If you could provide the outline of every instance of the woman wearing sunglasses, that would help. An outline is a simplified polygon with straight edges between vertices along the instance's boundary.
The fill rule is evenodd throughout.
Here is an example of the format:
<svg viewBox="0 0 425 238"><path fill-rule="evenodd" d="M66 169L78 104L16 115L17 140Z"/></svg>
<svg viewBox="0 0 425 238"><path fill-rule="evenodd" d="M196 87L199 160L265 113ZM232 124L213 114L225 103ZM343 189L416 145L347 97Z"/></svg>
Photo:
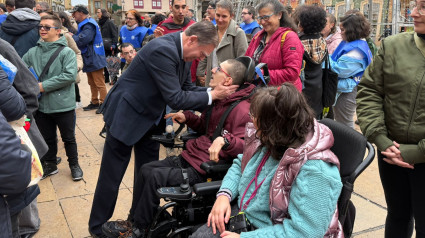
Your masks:
<svg viewBox="0 0 425 238"><path fill-rule="evenodd" d="M387 207L387 215L385 227L385 237L411 237L415 225L416 237L425 237L425 108L425 1L417 1L411 15L414 21L414 32L408 32L385 38L382 42L379 50L372 63L366 70L358 86L357 103L357 113L362 131L367 137L370 142L374 143L381 152L378 156L378 163L380 176L384 191Z"/></svg>
<svg viewBox="0 0 425 238"><path fill-rule="evenodd" d="M298 30L281 3L277 0L264 0L256 7L258 15L257 19L264 29L256 34L253 38L247 50L246 55L254 59L256 63L267 63L270 75L270 81L269 85L280 85L285 82L292 82L300 92L303 88L299 77L302 64L304 49L296 32Z"/></svg>

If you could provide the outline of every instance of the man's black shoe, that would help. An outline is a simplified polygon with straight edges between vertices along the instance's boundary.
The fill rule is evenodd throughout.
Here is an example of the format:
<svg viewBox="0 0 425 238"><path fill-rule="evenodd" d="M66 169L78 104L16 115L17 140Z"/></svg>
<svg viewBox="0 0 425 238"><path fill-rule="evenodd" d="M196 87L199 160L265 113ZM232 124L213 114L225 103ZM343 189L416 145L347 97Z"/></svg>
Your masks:
<svg viewBox="0 0 425 238"><path fill-rule="evenodd" d="M121 238L145 238L147 234L145 233L147 233L145 229L138 229L140 228L133 227L133 228L125 233L122 234L118 237Z"/></svg>
<svg viewBox="0 0 425 238"><path fill-rule="evenodd" d="M57 174L58 172L57 166L55 162L51 163L52 162L44 162L43 164L42 162L43 174L43 175L41 179L45 179L47 177L51 175Z"/></svg>
<svg viewBox="0 0 425 238"><path fill-rule="evenodd" d="M71 172L72 177L74 181L78 181L82 179L83 177L83 172L78 163L77 164L71 165L69 165Z"/></svg>
<svg viewBox="0 0 425 238"><path fill-rule="evenodd" d="M56 157L56 165L59 165L60 164L62 160L61 157Z"/></svg>
<svg viewBox="0 0 425 238"><path fill-rule="evenodd" d="M101 114L102 112L102 110L101 105L103 104L99 104L99 106L97 110L96 109L96 114Z"/></svg>
<svg viewBox="0 0 425 238"><path fill-rule="evenodd" d="M107 222L102 225L102 231L105 236L113 238L114 237L119 237L123 234L127 233L132 230L132 223L128 221L122 220L119 220L115 221L111 221Z"/></svg>
<svg viewBox="0 0 425 238"><path fill-rule="evenodd" d="M84 111L88 111L97 109L99 108L99 104L94 104L90 103L88 106L84 107L83 108Z"/></svg>

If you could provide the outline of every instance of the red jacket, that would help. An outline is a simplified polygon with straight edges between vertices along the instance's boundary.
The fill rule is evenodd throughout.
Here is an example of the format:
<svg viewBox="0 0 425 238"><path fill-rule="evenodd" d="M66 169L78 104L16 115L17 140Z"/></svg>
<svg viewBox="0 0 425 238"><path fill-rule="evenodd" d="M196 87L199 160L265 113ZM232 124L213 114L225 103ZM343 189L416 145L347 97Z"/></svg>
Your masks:
<svg viewBox="0 0 425 238"><path fill-rule="evenodd" d="M206 109L200 117L189 111L183 112L186 118L186 124L194 130L205 135L196 139L187 142L186 149L181 154L183 158L201 174L206 174L200 167L201 164L210 160L210 156L208 150L212 144L210 138L214 133L216 127L219 123L221 117L228 107L235 101L240 99L245 96L249 95L255 87L254 85L249 85L249 86L232 94L226 99L214 102L208 128L208 133L205 134L206 126ZM219 160L231 160L243 152L245 128L245 124L251 121L249 114L249 110L250 104L248 100L244 100L237 105L229 114L224 124L222 136L228 140L230 144L226 150L221 150L219 154Z"/></svg>
<svg viewBox="0 0 425 238"><path fill-rule="evenodd" d="M259 62L263 63L267 63L271 79L269 85L280 85L285 82L292 82L300 92L302 89L302 84L300 78L300 72L303 58L304 48L296 33L289 28L279 27L272 36L262 53ZM256 34L250 43L245 55L251 57L253 57L255 51L259 45L262 38L266 32L263 30ZM283 47L281 47L281 42L282 34L288 30L292 32L287 33Z"/></svg>
<svg viewBox="0 0 425 238"><path fill-rule="evenodd" d="M196 22L188 18L185 18L183 23L182 25L178 25L174 23L173 18L169 18L163 21L158 24L158 27L160 27L165 30L164 31L163 34L165 35L171 33L179 31L184 31L186 28L195 23Z"/></svg>

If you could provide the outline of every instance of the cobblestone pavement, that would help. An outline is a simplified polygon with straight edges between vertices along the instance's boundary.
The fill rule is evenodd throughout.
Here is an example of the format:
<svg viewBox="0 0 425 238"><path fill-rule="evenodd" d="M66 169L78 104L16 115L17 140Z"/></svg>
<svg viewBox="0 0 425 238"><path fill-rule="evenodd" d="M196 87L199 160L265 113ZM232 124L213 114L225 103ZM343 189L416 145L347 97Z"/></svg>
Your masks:
<svg viewBox="0 0 425 238"><path fill-rule="evenodd" d="M59 155L63 160L59 167L59 173L39 182L41 193L38 197L38 205L41 222L41 227L35 238L66 238L70 237L77 238L90 237L88 230L88 220L100 166L103 149L104 139L98 135L103 125L102 115L96 115L94 110L86 112L81 109L77 109L77 118L76 135L80 164L84 172L84 179L77 182L72 181L63 145L59 138ZM356 181L352 199L357 209L357 213L354 230L354 237L383 237L386 211L386 205L382 188L379 178L376 159ZM120 187L117 205L112 219L126 218L131 204L133 185L133 162L131 161ZM84 106L88 105L90 98L90 92L85 73L80 86L82 101ZM162 149L161 154L163 159L165 154Z"/></svg>

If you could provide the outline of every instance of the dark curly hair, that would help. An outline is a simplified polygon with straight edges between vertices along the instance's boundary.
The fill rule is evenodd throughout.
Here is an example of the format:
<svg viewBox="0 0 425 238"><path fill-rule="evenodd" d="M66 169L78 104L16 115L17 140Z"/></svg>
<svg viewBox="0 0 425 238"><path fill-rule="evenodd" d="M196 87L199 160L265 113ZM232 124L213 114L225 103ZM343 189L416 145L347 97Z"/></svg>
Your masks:
<svg viewBox="0 0 425 238"><path fill-rule="evenodd" d="M166 19L165 15L161 14L155 14L151 19L151 23L157 25L161 22L165 20Z"/></svg>
<svg viewBox="0 0 425 238"><path fill-rule="evenodd" d="M357 11L353 11L353 13L346 15L340 19L340 24L344 29L345 39L348 43L349 42L369 37L369 36L371 29L369 21L367 20L361 12Z"/></svg>
<svg viewBox="0 0 425 238"><path fill-rule="evenodd" d="M292 83L284 83L278 88L274 87L262 88L255 93L252 99L250 107L250 112L257 127L257 136L260 140L262 145L266 147L271 152L271 156L275 159L280 160L287 148L296 148L305 142L307 136L314 126L314 114L303 95L296 88Z"/></svg>
<svg viewBox="0 0 425 238"><path fill-rule="evenodd" d="M326 16L326 11L321 8L321 7L314 5L299 5L301 6L297 7L293 15L294 18L296 23L303 28L303 32L306 34L311 34L320 33L326 25L327 21Z"/></svg>

